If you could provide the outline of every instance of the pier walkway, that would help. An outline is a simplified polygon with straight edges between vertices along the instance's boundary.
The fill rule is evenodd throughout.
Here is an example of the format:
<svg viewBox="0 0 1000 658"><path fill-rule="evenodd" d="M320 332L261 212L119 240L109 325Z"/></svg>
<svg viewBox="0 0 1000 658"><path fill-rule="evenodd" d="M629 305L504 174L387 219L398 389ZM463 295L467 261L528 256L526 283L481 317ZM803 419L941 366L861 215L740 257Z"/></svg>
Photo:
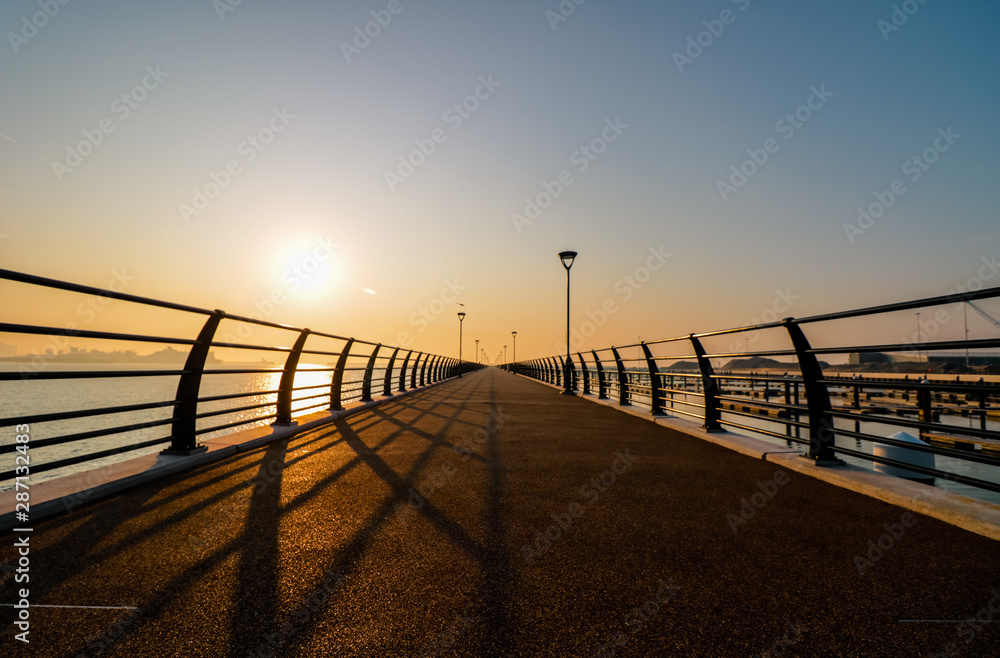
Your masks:
<svg viewBox="0 0 1000 658"><path fill-rule="evenodd" d="M35 525L31 538L31 644L17 647L17 655L190 656L868 656L993 655L1000 644L1000 623L964 622L985 610L994 622L1000 618L1000 547L995 541L591 402L563 395L543 384L490 367L382 404L307 433L154 482ZM0 562L15 563L13 541L3 541ZM5 572L2 597L13 601L16 585ZM13 636L13 610L2 607L3 627Z"/></svg>

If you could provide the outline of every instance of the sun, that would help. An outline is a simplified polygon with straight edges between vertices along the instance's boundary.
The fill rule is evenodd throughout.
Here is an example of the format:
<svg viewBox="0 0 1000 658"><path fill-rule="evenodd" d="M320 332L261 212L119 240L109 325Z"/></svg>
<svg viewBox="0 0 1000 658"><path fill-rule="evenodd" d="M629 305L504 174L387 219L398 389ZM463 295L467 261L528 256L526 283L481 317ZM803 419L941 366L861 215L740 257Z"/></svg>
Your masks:
<svg viewBox="0 0 1000 658"><path fill-rule="evenodd" d="M314 298L331 293L336 283L339 262L336 244L325 239L313 238L297 238L283 245L276 259L278 276L281 287L290 295Z"/></svg>

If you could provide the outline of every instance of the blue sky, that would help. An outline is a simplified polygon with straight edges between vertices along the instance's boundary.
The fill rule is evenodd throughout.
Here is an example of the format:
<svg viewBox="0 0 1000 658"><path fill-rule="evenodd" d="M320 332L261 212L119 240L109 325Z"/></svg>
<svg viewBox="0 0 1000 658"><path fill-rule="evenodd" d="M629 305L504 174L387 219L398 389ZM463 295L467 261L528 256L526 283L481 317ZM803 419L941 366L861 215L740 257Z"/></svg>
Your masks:
<svg viewBox="0 0 1000 658"><path fill-rule="evenodd" d="M997 126L1000 7L987 2L597 2L286 2L246 0L234 7L220 1L47 3L13 0L0 6L2 93L0 105L0 201L4 208L0 262L6 268L101 286L122 267L132 276L128 291L249 315L276 289L283 295L270 320L444 352L455 346L457 301L466 304L465 336L496 353L517 329L519 356L548 355L563 339L564 275L555 253L566 248L581 252L573 271L574 324L611 301L616 310L579 346L589 348L745 324L771 306L781 290L794 296L788 315L803 315L945 293L967 280L998 251ZM23 317L61 324L66 311L10 290ZM900 182L883 214L860 227L857 210L888 200L894 181ZM183 210L221 180L220 191L197 215ZM527 202L555 197L530 224L523 223ZM97 130L101 141L76 161L71 152ZM726 194L734 166L752 174ZM297 276L294 265L312 254L315 271ZM581 146L600 149L582 170ZM401 177L400 157L418 165Z"/></svg>

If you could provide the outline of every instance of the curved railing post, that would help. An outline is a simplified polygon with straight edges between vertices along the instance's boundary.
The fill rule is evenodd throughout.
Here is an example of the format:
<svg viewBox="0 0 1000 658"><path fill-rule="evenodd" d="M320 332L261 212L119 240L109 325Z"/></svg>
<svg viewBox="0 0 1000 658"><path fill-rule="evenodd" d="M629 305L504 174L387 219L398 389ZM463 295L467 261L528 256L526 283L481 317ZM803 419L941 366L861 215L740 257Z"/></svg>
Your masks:
<svg viewBox="0 0 1000 658"><path fill-rule="evenodd" d="M705 423L703 427L710 432L722 431L720 424L721 417L719 395L719 386L710 359L706 357L706 352L701 341L692 333L689 338L693 346L701 374L703 391Z"/></svg>
<svg viewBox="0 0 1000 658"><path fill-rule="evenodd" d="M372 397L371 391L372 387L372 378L377 357L381 344L377 344L373 349L365 370L362 391L361 402L372 402Z"/></svg>
<svg viewBox="0 0 1000 658"><path fill-rule="evenodd" d="M786 327L798 360L805 390L809 421L810 445L808 457L820 465L844 464L833 450L835 439L829 392L822 380L823 375L822 370L807 338L793 318L784 318L781 323Z"/></svg>
<svg viewBox="0 0 1000 658"><path fill-rule="evenodd" d="M556 374L556 385L565 389L566 366L564 358L559 354L556 358L558 361L555 368Z"/></svg>
<svg viewBox="0 0 1000 658"><path fill-rule="evenodd" d="M405 384L406 371L409 360L414 350L409 350L405 358L401 367L399 379L398 388L399 392L404 392L407 390Z"/></svg>
<svg viewBox="0 0 1000 658"><path fill-rule="evenodd" d="M422 356L426 355L421 351L414 360L413 366L411 367L410 378L410 388L413 389L417 388L417 374L419 367L421 355Z"/></svg>
<svg viewBox="0 0 1000 658"><path fill-rule="evenodd" d="M349 337L338 358L331 385L331 396L330 411L338 411L343 409L342 402L342 391L343 377L350 350L356 339Z"/></svg>
<svg viewBox="0 0 1000 658"><path fill-rule="evenodd" d="M587 368L582 354L578 352L577 355L580 362L582 385L582 392L587 395L591 392L589 372Z"/></svg>
<svg viewBox="0 0 1000 658"><path fill-rule="evenodd" d="M640 342L646 361L650 380L651 414L656 415L663 415L664 392L657 365L646 342Z"/></svg>
<svg viewBox="0 0 1000 658"><path fill-rule="evenodd" d="M206 321L195 342L191 347L184 366L184 373L181 375L175 397L176 402L173 413L170 447L162 451L162 454L189 455L206 451L208 446L198 445L196 435L197 413L200 385L213 338L220 323L225 316L225 312L217 309Z"/></svg>
<svg viewBox="0 0 1000 658"><path fill-rule="evenodd" d="M383 384L383 396L392 396L392 375L394 363L400 348L396 347L390 357L385 373Z"/></svg>
<svg viewBox="0 0 1000 658"><path fill-rule="evenodd" d="M292 419L292 411L293 385L302 349L310 333L310 329L303 329L295 342L286 359L279 385L276 406L276 417L273 425L292 425L297 424Z"/></svg>
<svg viewBox="0 0 1000 658"><path fill-rule="evenodd" d="M439 357L435 355L431 357L429 366L427 383L432 384L437 381L436 376L437 362L438 364Z"/></svg>
<svg viewBox="0 0 1000 658"><path fill-rule="evenodd" d="M597 354L595 349L591 351L594 358L597 372L598 386L598 399L607 399L607 383L602 363Z"/></svg>
<svg viewBox="0 0 1000 658"><path fill-rule="evenodd" d="M616 364L618 380L619 394L619 406L630 406L630 399L628 385L628 378L624 366L617 348L611 347Z"/></svg>

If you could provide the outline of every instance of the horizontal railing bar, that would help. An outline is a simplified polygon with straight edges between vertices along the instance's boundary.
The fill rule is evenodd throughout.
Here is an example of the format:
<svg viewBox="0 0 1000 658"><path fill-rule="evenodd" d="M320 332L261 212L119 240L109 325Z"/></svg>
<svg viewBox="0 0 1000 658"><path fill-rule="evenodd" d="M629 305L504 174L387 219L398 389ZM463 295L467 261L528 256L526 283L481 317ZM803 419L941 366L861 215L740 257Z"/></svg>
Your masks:
<svg viewBox="0 0 1000 658"><path fill-rule="evenodd" d="M932 297L911 301L869 307L847 311L797 318L796 322L800 324L852 318L868 315L910 310L919 308L986 299L1000 296L1000 287L993 287L979 290Z"/></svg>
<svg viewBox="0 0 1000 658"><path fill-rule="evenodd" d="M902 416L891 416L879 414L861 414L858 410L848 411L847 408L842 407L831 410L831 416L857 422L869 422L937 432L960 434L986 439L1000 440L1000 433L989 430L977 430L973 428L966 428L938 423L932 423L916 420L911 420Z"/></svg>
<svg viewBox="0 0 1000 658"><path fill-rule="evenodd" d="M74 338L83 338L137 342L146 342L168 344L193 345L196 341L192 339L188 339L145 335L147 334L131 334L78 329L60 328L35 325L4 323L0 323L0 332L36 335L62 336Z"/></svg>
<svg viewBox="0 0 1000 658"><path fill-rule="evenodd" d="M277 412L265 415L221 425L195 430L194 435L198 436L220 430L256 423L277 417Z"/></svg>
<svg viewBox="0 0 1000 658"><path fill-rule="evenodd" d="M106 297L152 306L205 315L212 315L213 311L201 308L153 299L125 293L78 284L69 283L44 277L22 273L4 269L0 269L0 279L4 279L24 283L62 290Z"/></svg>
<svg viewBox="0 0 1000 658"><path fill-rule="evenodd" d="M832 446L835 452L852 456L859 459L881 463L921 474L930 475L934 477L1000 493L1000 484L990 482L955 473L933 469L889 458L874 455L839 446Z"/></svg>
<svg viewBox="0 0 1000 658"><path fill-rule="evenodd" d="M957 340L924 343L904 343L868 346L812 348L806 352L817 355L855 353L898 352L912 352L916 350L923 352L943 350L955 350L993 348L1000 347L1000 339L987 339Z"/></svg>
<svg viewBox="0 0 1000 658"><path fill-rule="evenodd" d="M266 402L264 403L260 403L231 408L198 413L194 417L199 420L206 418L218 416L267 407L275 407L277 402Z"/></svg>
<svg viewBox="0 0 1000 658"><path fill-rule="evenodd" d="M35 424L63 420L131 412L149 409L172 407L178 405L176 401L159 402L138 404L63 412L56 412L8 418L0 418L0 428L20 424Z"/></svg>
<svg viewBox="0 0 1000 658"><path fill-rule="evenodd" d="M32 439L31 444L32 448L42 448L47 446L58 445L132 431L172 424L172 418L167 418L124 426L120 426L109 428L104 428L43 439ZM15 452L17 444L0 445L0 454Z"/></svg>
<svg viewBox="0 0 1000 658"><path fill-rule="evenodd" d="M21 373L0 373L0 381L13 381L23 379L39 380L66 379L111 378L142 377L171 376L179 376L184 374L184 370L137 370L135 371L48 371L33 373L27 376Z"/></svg>
<svg viewBox="0 0 1000 658"><path fill-rule="evenodd" d="M808 429L809 425L804 422L788 419L773 418L765 415L748 412L731 408L720 407L720 412L743 417L766 421L772 423L804 429Z"/></svg>
<svg viewBox="0 0 1000 658"><path fill-rule="evenodd" d="M810 444L809 440L782 434L761 428L757 428L726 420L719 420L720 425L738 428L747 431L754 432L780 439L802 444ZM733 414L735 412L723 411L723 413ZM744 415L742 414L734 414L737 415Z"/></svg>
<svg viewBox="0 0 1000 658"><path fill-rule="evenodd" d="M1000 458L973 451L961 451L928 444L917 444L869 434L836 428L830 430L837 435L904 448L918 452L923 452L964 461L980 463L992 466L1000 467Z"/></svg>
<svg viewBox="0 0 1000 658"><path fill-rule="evenodd" d="M31 470L32 474L43 472L115 455L169 442L171 438L169 436L123 447L120 447L59 460L54 462L31 464ZM16 470L0 473L0 481L12 479L16 476ZM32 445L36 444L32 440Z"/></svg>

